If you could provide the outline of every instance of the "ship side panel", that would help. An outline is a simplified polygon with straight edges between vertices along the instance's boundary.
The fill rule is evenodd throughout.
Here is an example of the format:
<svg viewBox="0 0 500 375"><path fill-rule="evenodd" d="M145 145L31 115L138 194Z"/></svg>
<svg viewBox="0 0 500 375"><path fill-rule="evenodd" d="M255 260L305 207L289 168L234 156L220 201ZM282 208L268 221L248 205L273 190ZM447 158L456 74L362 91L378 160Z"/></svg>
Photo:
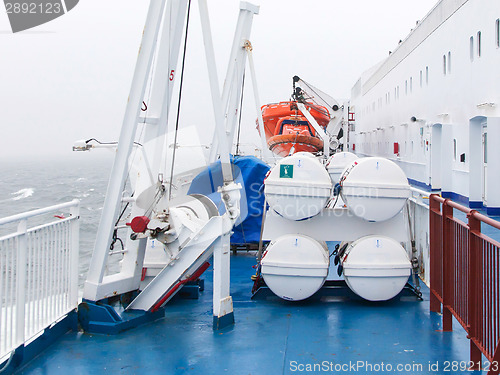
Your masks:
<svg viewBox="0 0 500 375"><path fill-rule="evenodd" d="M500 159L494 155L499 137L493 137L498 127L500 97L499 92L500 76L497 72L500 61L500 51L498 39L498 20L500 16L500 2L493 0L451 1L440 2L394 52L369 77L362 77L353 90L351 106L355 108L356 126L350 137L350 147L355 144L355 152L368 156L376 155L387 157L400 165L414 185L430 189L442 190L444 194L465 203L470 200L492 208L500 206L500 193L496 193L493 188L498 182ZM485 160L483 151L485 134L488 143Z"/></svg>

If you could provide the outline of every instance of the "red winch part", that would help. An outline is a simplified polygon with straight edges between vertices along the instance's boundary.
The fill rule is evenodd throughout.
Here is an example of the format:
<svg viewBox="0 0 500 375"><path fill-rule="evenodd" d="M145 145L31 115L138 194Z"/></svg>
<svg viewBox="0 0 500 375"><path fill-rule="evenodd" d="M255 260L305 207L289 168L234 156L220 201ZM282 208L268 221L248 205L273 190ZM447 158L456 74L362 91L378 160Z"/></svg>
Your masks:
<svg viewBox="0 0 500 375"><path fill-rule="evenodd" d="M138 217L134 217L130 223L126 223L126 225L130 226L133 232L138 233L143 233L146 231L148 223L150 222L150 219L146 216L136 216Z"/></svg>

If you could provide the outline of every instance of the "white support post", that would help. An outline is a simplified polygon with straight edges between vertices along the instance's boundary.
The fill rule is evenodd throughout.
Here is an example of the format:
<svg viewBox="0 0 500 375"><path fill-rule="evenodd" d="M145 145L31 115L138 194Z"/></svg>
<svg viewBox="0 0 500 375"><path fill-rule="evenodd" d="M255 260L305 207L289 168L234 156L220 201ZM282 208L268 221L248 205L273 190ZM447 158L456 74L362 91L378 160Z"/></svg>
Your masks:
<svg viewBox="0 0 500 375"><path fill-rule="evenodd" d="M233 306L229 288L230 280L230 230L239 214L240 187L234 183L229 157L230 147L227 143L223 109L219 89L213 45L207 5L206 0L199 0L200 15L204 40L205 50L215 118L215 126L218 138L222 171L224 179L224 186L219 189L227 211L222 220L221 231L222 235L218 240L214 249L214 288L213 303L214 329L220 329L234 322ZM226 224L230 225L226 228Z"/></svg>
<svg viewBox="0 0 500 375"><path fill-rule="evenodd" d="M222 104L219 87L216 66L210 23L206 0L199 0L199 7L201 23L207 63L208 73L210 84L215 121L215 129L218 139L222 172L225 184L233 181L232 173L229 156L230 149L227 143Z"/></svg>
<svg viewBox="0 0 500 375"><path fill-rule="evenodd" d="M165 10L163 30L160 39L156 62L156 70L154 75L150 107L152 111L152 116L158 118L158 123L152 126L148 126L145 131L145 143L154 138L154 149L150 152L148 156L151 160L153 173L156 181L157 175L161 172L162 152L164 151L166 143L166 135L168 132L168 119L170 114L172 93L177 76L177 65L183 32L186 22L187 4L187 0L181 0L177 1L170 1Z"/></svg>
<svg viewBox="0 0 500 375"><path fill-rule="evenodd" d="M349 102L345 101L343 105L343 116L342 120L343 132L343 150L345 153L348 149L348 134L349 130L348 126L349 112Z"/></svg>
<svg viewBox="0 0 500 375"><path fill-rule="evenodd" d="M271 158L269 149L268 149L266 140L263 120L260 101L254 64L252 52L252 47L249 41L245 49L247 50L248 60L251 75L253 92L254 92L254 98L256 109L259 128L261 143L262 150L262 154L264 161L268 161Z"/></svg>
<svg viewBox="0 0 500 375"><path fill-rule="evenodd" d="M240 10L231 52L222 93L222 110L226 117L225 129L229 147L231 149L234 137L239 111L241 111L240 102L242 93L241 90L246 60L245 42L249 39L254 15L259 13L259 7L250 3L241 1L240 4ZM212 140L212 146L210 153L209 162L212 163L216 161L217 156L220 151L218 147L218 135L215 133Z"/></svg>
<svg viewBox="0 0 500 375"><path fill-rule="evenodd" d="M218 239L214 246L213 261L213 329L221 329L229 325L234 323L234 316L232 298L230 295L230 233L227 233Z"/></svg>
<svg viewBox="0 0 500 375"><path fill-rule="evenodd" d="M316 121L314 117L312 116L303 103L297 103L297 105L299 109L323 140L324 157L328 158L329 156L329 138L325 131L319 125Z"/></svg>
<svg viewBox="0 0 500 375"><path fill-rule="evenodd" d="M122 126L117 152L111 172L101 219L96 239L95 246L84 291L84 298L95 301L98 295L98 290L103 280L109 249L112 239L112 235L121 205L122 191L126 178L129 158L133 145L135 133L145 91L147 79L151 69L152 59L160 26L162 15L166 0L157 0L151 2L147 17L141 45Z"/></svg>
<svg viewBox="0 0 500 375"><path fill-rule="evenodd" d="M27 256L26 258L27 246L27 218L19 222L17 229L19 233L22 233L18 240L16 270L16 299L15 303L16 311L16 347L17 347L23 344L25 340L25 317L26 285L27 269L26 264Z"/></svg>
<svg viewBox="0 0 500 375"><path fill-rule="evenodd" d="M487 139L489 139L490 145L486 144L485 146L487 154L487 169L486 177L484 180L484 168L486 167L483 159L481 157L481 168L483 168L483 174L484 184L486 184L487 194L487 207L486 212L490 215L498 215L500 212L500 193L498 187L500 180L500 148L492 146L495 144L491 141L500 139L500 117L487 117Z"/></svg>
<svg viewBox="0 0 500 375"><path fill-rule="evenodd" d="M70 263L70 288L69 305L77 309L78 303L78 279L79 271L78 273L79 251L79 227L80 223L79 219L80 211L79 203L75 206L70 207L70 215L74 218L71 223L70 229L71 233Z"/></svg>
<svg viewBox="0 0 500 375"><path fill-rule="evenodd" d="M240 60L237 65L237 68L235 72L235 76L232 85L233 89L232 90L233 93L230 97L228 101L228 109L225 114L226 122L225 126L226 130L227 140L231 153L234 142L234 137L238 122L240 111L243 109L240 106L242 94L243 81L244 71L244 60L243 62L243 67Z"/></svg>
<svg viewBox="0 0 500 375"><path fill-rule="evenodd" d="M173 88L177 74L176 69L184 28L186 24L187 0L170 0L164 8L158 20L159 25L163 19L162 33L157 32L157 37L152 52L156 50L155 67L151 67L149 73L144 78L146 82L150 73L152 77L152 85L144 133L143 147L140 148L143 161L139 165L146 169L148 173L142 171L138 174L134 190L136 195L157 182L159 174L163 172L164 165L162 156L166 155L165 148L168 129L168 118L170 111ZM113 295L119 294L138 289L140 284L147 240L130 240L130 231L128 231L125 242L126 248L121 265L121 271L117 274L103 277L99 286L87 284L96 290L95 292L87 291L97 300ZM133 204L130 217L144 216L145 210ZM138 158L134 158L137 163Z"/></svg>

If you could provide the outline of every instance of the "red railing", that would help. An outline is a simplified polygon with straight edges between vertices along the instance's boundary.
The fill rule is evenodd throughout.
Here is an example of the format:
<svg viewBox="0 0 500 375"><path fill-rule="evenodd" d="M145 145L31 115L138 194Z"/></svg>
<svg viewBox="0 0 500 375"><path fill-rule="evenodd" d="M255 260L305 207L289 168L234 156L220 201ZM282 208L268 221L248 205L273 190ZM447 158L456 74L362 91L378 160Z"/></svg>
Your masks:
<svg viewBox="0 0 500 375"><path fill-rule="evenodd" d="M500 243L481 233L481 223L500 229L500 223L488 217L435 194L431 194L430 199L430 291L430 310L439 313L442 305L443 331L452 331L452 317L453 315L466 331L470 340L470 361L475 364L474 369L480 369L482 352L488 361L496 365L490 365L488 374L499 374L498 368L500 364L500 350L499 346L500 328ZM454 217L453 213L454 208L466 214L468 224Z"/></svg>

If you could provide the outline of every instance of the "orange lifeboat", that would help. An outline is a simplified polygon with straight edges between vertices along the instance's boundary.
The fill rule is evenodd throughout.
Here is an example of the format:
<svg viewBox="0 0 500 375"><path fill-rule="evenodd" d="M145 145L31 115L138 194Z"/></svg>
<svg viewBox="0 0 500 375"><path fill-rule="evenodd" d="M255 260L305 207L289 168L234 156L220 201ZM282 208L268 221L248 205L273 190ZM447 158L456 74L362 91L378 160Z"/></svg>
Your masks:
<svg viewBox="0 0 500 375"><path fill-rule="evenodd" d="M261 107L267 144L270 150L274 153L281 156L287 156L291 153L300 152L317 152L323 149L323 140L317 136L316 132L312 126L297 108L296 102L292 101L287 101L283 102L265 105ZM330 114L326 107L320 106L308 102L303 103L321 127L326 128L330 119Z"/></svg>

